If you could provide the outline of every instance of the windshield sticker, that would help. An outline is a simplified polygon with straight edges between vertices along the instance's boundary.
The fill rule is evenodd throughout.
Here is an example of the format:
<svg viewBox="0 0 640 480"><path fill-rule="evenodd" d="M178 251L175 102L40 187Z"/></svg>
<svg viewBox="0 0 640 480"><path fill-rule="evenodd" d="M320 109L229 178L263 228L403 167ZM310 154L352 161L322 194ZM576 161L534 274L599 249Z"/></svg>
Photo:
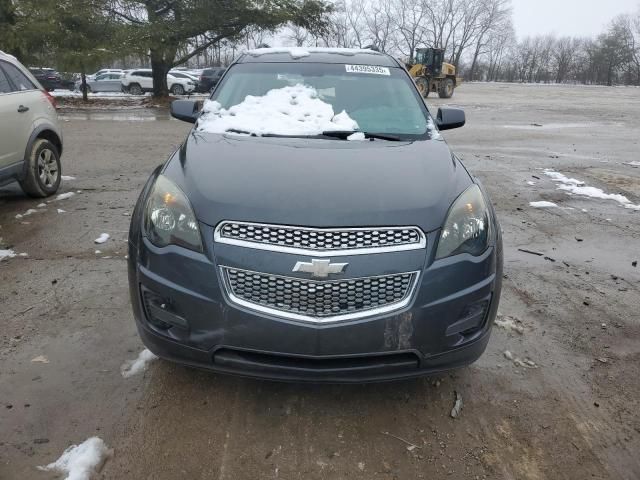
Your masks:
<svg viewBox="0 0 640 480"><path fill-rule="evenodd" d="M347 73L360 73L369 74L384 75L389 76L390 72L389 68L385 67L368 65L349 65L345 65Z"/></svg>

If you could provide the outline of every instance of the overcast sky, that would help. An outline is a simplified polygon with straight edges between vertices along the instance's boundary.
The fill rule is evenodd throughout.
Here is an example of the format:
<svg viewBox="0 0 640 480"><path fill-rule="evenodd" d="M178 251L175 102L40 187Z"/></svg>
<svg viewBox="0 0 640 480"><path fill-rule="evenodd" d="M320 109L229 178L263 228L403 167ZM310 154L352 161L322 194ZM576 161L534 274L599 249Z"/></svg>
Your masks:
<svg viewBox="0 0 640 480"><path fill-rule="evenodd" d="M559 35L582 36L589 36L600 33L611 19L621 13L637 12L640 5L640 0L512 0L514 15L515 28L519 38L529 35L555 33Z"/></svg>

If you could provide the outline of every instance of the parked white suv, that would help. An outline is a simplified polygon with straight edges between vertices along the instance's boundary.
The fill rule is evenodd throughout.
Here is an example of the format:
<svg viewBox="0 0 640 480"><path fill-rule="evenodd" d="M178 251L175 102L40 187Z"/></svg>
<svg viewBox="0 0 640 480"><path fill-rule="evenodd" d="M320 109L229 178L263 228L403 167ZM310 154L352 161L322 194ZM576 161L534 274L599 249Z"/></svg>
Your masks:
<svg viewBox="0 0 640 480"><path fill-rule="evenodd" d="M140 95L145 92L149 92L153 91L152 69L137 69L126 73L122 78L121 82L124 90L134 95ZM182 95L186 93L190 93L194 91L196 86L193 80L182 78L178 78L168 73L167 78L167 83L170 92L175 95Z"/></svg>
<svg viewBox="0 0 640 480"><path fill-rule="evenodd" d="M61 130L55 108L55 100L41 85L29 71L12 56L0 51L0 186L17 180L24 192L32 197L46 197L57 192L61 179L61 165L60 158L63 146Z"/></svg>

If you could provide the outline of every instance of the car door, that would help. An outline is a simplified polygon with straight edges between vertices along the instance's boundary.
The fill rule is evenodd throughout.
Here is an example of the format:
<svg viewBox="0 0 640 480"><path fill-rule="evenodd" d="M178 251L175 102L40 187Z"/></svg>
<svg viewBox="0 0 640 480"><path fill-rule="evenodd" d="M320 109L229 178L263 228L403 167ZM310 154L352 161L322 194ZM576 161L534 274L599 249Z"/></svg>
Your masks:
<svg viewBox="0 0 640 480"><path fill-rule="evenodd" d="M33 94L41 95L36 87L17 67L6 61L0 60L0 169L7 167L24 159L26 148L31 131L33 120L33 111L29 104L33 102Z"/></svg>
<svg viewBox="0 0 640 480"><path fill-rule="evenodd" d="M105 73L97 77L94 83L96 88L92 87L93 91L105 92L120 91L120 83L119 76L114 74L109 73ZM114 80L117 78L119 80ZM115 88L117 84L117 89Z"/></svg>
<svg viewBox="0 0 640 480"><path fill-rule="evenodd" d="M105 90L105 82L108 76L108 74L100 74L95 77L92 81L88 82L89 86L90 87L92 92L104 92Z"/></svg>
<svg viewBox="0 0 640 480"><path fill-rule="evenodd" d="M121 90L121 80L122 74L120 73L110 73L107 88L108 86L108 91L113 92L120 92Z"/></svg>
<svg viewBox="0 0 640 480"><path fill-rule="evenodd" d="M153 88L153 81L152 72L150 71L143 71L145 72L141 72L141 85L143 89L148 90L152 90Z"/></svg>

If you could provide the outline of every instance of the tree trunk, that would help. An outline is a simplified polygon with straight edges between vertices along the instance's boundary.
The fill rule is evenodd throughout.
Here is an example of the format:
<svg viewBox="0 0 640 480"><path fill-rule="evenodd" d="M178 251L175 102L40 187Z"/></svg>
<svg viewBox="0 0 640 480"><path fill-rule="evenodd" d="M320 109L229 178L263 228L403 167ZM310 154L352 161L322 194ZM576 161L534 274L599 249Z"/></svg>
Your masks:
<svg viewBox="0 0 640 480"><path fill-rule="evenodd" d="M86 76L84 70L81 74L81 88L83 100L84 102L88 102L87 86L86 81Z"/></svg>
<svg viewBox="0 0 640 480"><path fill-rule="evenodd" d="M169 93L167 81L167 74L171 67L172 58L168 61L165 49L150 49L150 55L153 83L153 97L167 97Z"/></svg>

